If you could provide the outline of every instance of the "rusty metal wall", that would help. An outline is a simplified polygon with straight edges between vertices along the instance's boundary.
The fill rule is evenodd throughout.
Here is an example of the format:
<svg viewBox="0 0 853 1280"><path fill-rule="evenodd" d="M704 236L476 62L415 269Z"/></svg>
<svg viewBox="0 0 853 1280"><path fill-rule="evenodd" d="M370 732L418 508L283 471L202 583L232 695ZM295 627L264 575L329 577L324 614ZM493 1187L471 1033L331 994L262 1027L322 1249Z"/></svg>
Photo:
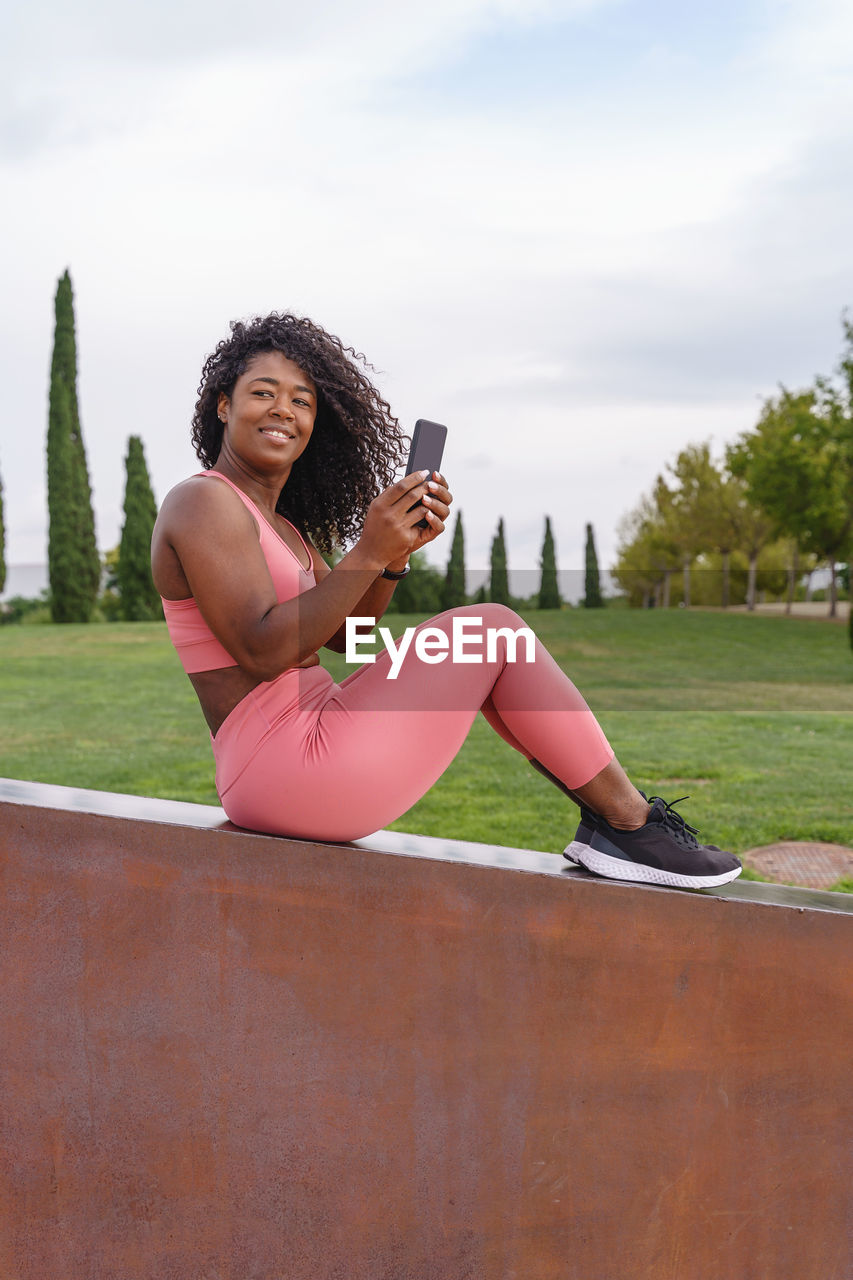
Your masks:
<svg viewBox="0 0 853 1280"><path fill-rule="evenodd" d="M275 839L0 801L0 1276L4 1280L734 1280L847 1280L853 1275L850 962L853 917L838 912L611 884L577 874L560 876Z"/></svg>

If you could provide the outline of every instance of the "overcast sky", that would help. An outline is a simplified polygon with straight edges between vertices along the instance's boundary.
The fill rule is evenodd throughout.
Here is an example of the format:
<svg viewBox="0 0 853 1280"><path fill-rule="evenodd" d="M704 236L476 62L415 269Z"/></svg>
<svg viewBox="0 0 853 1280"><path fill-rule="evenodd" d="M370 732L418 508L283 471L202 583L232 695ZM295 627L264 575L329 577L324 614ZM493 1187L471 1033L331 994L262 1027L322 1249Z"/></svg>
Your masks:
<svg viewBox="0 0 853 1280"><path fill-rule="evenodd" d="M450 425L446 470L465 520L469 567L484 566L498 515L505 517L511 568L537 564L545 513L551 515L562 569L582 564L585 522L594 523L602 567L612 562L616 524L683 445L712 437L716 448L754 425L762 400L780 380L795 387L832 368L841 348L840 312L853 298L853 8L844 0L462 0L291 3L287 0L154 0L133 7L92 0L75 12L53 0L36 7L19 2L0 56L2 200L2 349L4 404L0 441L8 565L46 560L45 439L55 283L67 265L75 288L81 411L102 550L119 541L127 436L142 436L156 497L197 468L188 433L201 362L235 318L282 308L309 315L369 356L380 385L408 430L419 415ZM443 565L449 537L430 556Z"/></svg>

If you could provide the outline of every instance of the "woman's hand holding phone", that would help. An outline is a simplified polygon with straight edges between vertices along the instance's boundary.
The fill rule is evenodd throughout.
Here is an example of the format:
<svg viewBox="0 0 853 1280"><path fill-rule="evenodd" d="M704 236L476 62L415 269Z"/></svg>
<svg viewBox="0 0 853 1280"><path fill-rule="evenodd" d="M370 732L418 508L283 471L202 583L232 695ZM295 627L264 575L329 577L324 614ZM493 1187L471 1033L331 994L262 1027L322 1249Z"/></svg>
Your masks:
<svg viewBox="0 0 853 1280"><path fill-rule="evenodd" d="M443 532L452 500L445 478L439 471L447 432L446 426L422 419L416 422L405 476L380 494L369 507L361 540L366 541L372 554L378 554L386 566L407 558L412 553L433 540Z"/></svg>
<svg viewBox="0 0 853 1280"><path fill-rule="evenodd" d="M407 475L426 470L430 475L439 472L447 435L447 426L429 420L419 419L415 424L410 452L406 468ZM421 521L420 528L427 528L427 521Z"/></svg>
<svg viewBox="0 0 853 1280"><path fill-rule="evenodd" d="M417 521L414 527L421 537L420 545L424 545L439 536L444 530L447 517L453 500L445 479L438 471L434 471L426 483L426 490L418 503L408 512L426 509L426 517Z"/></svg>
<svg viewBox="0 0 853 1280"><path fill-rule="evenodd" d="M380 494L369 506L360 543L372 556L385 566L404 558L436 538L444 529L452 498L444 477L437 472L432 479L422 472L405 476Z"/></svg>

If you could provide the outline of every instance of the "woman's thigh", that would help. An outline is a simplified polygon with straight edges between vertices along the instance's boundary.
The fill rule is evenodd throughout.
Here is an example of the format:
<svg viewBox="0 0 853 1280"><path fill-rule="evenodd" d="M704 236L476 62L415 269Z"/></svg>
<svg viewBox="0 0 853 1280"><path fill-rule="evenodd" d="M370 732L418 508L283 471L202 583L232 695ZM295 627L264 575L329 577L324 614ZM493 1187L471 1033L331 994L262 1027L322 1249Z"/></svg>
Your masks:
<svg viewBox="0 0 853 1280"><path fill-rule="evenodd" d="M240 826L308 839L351 840L379 829L405 812L436 782L461 748L477 710L434 710L375 707L368 698L356 707L332 694L315 720L301 725L291 720L269 731L235 782L221 797L228 816Z"/></svg>
<svg viewBox="0 0 853 1280"><path fill-rule="evenodd" d="M521 619L503 606L489 604L446 611L417 628L402 661L383 651L340 684L327 686L320 700L310 698L266 732L234 783L220 794L228 816L241 826L309 839L346 840L363 836L398 818L431 788L456 756L483 704L494 727L516 748L540 759L560 776L564 741L580 732L592 749L582 748L579 765L567 760L566 769L578 768L586 781L586 757L591 777L611 754L601 732L576 690L537 641L535 660L528 665L519 650L516 664L508 660L506 642L483 648L479 659L463 661L454 661L450 651L440 664L418 659L417 635L429 629L453 639L454 620L461 619L471 629L523 627Z"/></svg>

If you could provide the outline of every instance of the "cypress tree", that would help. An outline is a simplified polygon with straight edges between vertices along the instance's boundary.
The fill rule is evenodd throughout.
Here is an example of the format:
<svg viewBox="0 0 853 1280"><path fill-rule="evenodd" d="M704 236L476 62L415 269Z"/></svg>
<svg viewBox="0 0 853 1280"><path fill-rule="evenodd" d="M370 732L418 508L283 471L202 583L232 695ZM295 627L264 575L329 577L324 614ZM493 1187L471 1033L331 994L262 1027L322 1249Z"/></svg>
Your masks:
<svg viewBox="0 0 853 1280"><path fill-rule="evenodd" d="M142 440L137 436L130 436L125 462L126 478L124 502L124 521L119 548L117 575L121 605L121 615L126 621L151 620L162 616L160 600L152 579L150 563L151 538L157 511L145 461Z"/></svg>
<svg viewBox="0 0 853 1280"><path fill-rule="evenodd" d="M550 523L550 517L546 516L544 537L540 561L541 575L538 603L538 609L559 609L562 604L558 583L555 545Z"/></svg>
<svg viewBox="0 0 853 1280"><path fill-rule="evenodd" d="M450 554L442 594L442 609L449 609L466 605L464 551L464 535L461 512L457 512Z"/></svg>
<svg viewBox="0 0 853 1280"><path fill-rule="evenodd" d="M90 485L77 403L77 366L72 287L68 270L58 281L55 302L55 334L51 365L47 449L49 530L48 559L52 617L54 622L87 622L91 617L100 584L100 562L96 544Z"/></svg>
<svg viewBox="0 0 853 1280"><path fill-rule="evenodd" d="M71 495L71 423L67 387L60 377L51 377L48 436L48 499L49 521L48 561L51 613L54 622L78 621L78 603L73 579L73 529Z"/></svg>
<svg viewBox="0 0 853 1280"><path fill-rule="evenodd" d="M585 596L583 602L585 608L595 608L602 607L604 602L600 591L600 578L592 525L588 523L586 527L585 574Z"/></svg>
<svg viewBox="0 0 853 1280"><path fill-rule="evenodd" d="M491 545L490 558L490 576L489 597L490 601L506 605L510 604L508 581L507 556L506 551L503 520L501 516L498 523L497 531Z"/></svg>

